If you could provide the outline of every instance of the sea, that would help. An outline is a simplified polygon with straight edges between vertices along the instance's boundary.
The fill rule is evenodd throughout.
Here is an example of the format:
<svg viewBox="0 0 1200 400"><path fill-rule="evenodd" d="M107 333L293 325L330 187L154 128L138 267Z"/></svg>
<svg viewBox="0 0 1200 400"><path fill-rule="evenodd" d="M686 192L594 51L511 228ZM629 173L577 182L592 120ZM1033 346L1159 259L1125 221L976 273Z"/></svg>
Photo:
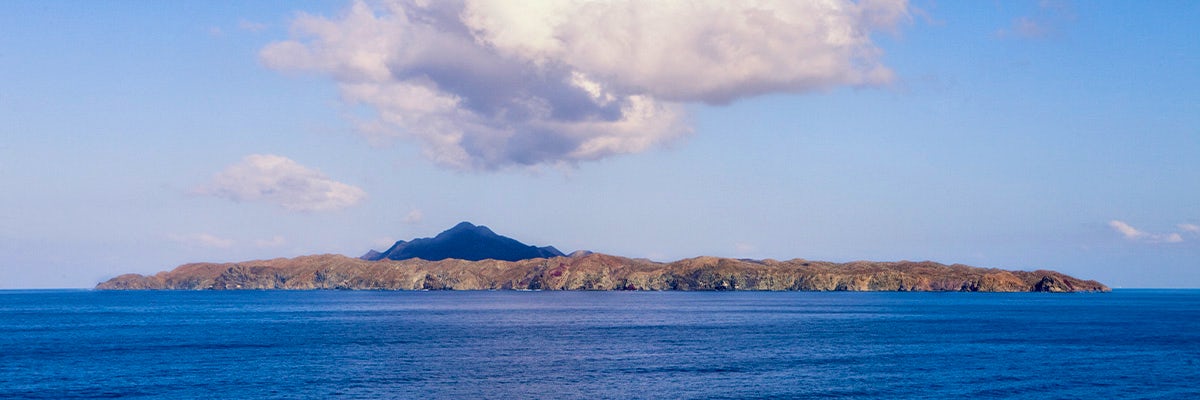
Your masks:
<svg viewBox="0 0 1200 400"><path fill-rule="evenodd" d="M198 398L359 399L425 398L684 398L707 399L795 398L1133 398L1200 399L1200 290L1116 290L1110 293L663 292L372 291L176 291L0 290L0 398L66 399L81 398L194 399Z"/></svg>

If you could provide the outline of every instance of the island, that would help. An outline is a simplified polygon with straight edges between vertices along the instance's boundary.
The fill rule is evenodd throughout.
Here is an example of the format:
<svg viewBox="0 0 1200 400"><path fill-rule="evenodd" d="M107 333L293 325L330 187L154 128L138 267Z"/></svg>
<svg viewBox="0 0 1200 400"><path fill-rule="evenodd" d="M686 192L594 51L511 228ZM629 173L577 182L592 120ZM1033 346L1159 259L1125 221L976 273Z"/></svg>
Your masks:
<svg viewBox="0 0 1200 400"><path fill-rule="evenodd" d="M661 291L675 290L838 291L953 291L976 292L1109 292L1109 287L1092 280L1083 280L1050 270L1018 271L922 261L873 262L863 261L841 263L795 259L785 261L698 257L669 262L661 262L582 251L564 255L552 247L528 246L483 227L464 222L435 237L398 242L385 252L371 250L359 258L329 254L228 263L192 263L152 275L125 274L96 285L100 290L304 290L325 289L348 290L638 290ZM494 258L489 254L490 245L500 250Z"/></svg>

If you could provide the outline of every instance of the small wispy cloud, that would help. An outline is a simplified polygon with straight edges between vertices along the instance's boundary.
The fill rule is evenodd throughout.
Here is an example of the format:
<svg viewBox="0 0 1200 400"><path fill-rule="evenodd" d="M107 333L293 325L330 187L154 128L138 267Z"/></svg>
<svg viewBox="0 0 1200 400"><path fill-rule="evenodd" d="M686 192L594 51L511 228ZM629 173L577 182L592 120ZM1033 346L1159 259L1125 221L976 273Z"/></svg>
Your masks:
<svg viewBox="0 0 1200 400"><path fill-rule="evenodd" d="M255 246L264 248L269 247L278 247L283 245L287 243L286 239L283 236L277 235L269 239L259 239L254 242Z"/></svg>
<svg viewBox="0 0 1200 400"><path fill-rule="evenodd" d="M274 155L256 155L246 156L241 162L232 165L215 175L209 183L195 190L199 194L217 197L239 202L247 201L273 204L291 211L322 211L342 209L356 204L366 197L366 193L361 188L336 181L313 169L308 168L285 157Z"/></svg>
<svg viewBox="0 0 1200 400"><path fill-rule="evenodd" d="M1185 232L1196 233L1200 233L1200 225L1193 224L1189 223L1183 223L1176 226L1180 229Z"/></svg>
<svg viewBox="0 0 1200 400"><path fill-rule="evenodd" d="M1179 243L1185 241L1180 233L1151 233L1140 230L1123 221L1117 220L1111 220L1108 225L1115 231L1124 236L1127 240L1154 243Z"/></svg>
<svg viewBox="0 0 1200 400"><path fill-rule="evenodd" d="M1128 239L1138 239L1146 234L1137 229L1122 221L1117 220L1113 220L1109 222L1109 226L1126 237Z"/></svg>
<svg viewBox="0 0 1200 400"><path fill-rule="evenodd" d="M168 234L167 238L175 242L191 246L211 248L229 248L234 245L234 241L230 239L220 237L207 233L192 233L188 234Z"/></svg>
<svg viewBox="0 0 1200 400"><path fill-rule="evenodd" d="M423 213L417 209L413 209L403 218L402 222L406 224L415 224L420 223L423 219Z"/></svg>

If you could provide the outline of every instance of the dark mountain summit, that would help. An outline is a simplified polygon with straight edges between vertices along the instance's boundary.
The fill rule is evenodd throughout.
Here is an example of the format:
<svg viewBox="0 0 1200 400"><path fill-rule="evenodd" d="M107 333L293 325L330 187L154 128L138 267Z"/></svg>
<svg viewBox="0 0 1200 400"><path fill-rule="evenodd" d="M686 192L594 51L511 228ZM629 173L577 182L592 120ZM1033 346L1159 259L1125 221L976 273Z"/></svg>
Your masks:
<svg viewBox="0 0 1200 400"><path fill-rule="evenodd" d="M564 256L563 253L551 246L537 247L524 244L518 241L495 233L485 226L477 226L467 222L462 222L452 228L443 232L432 238L421 238L406 242L402 240L397 242L384 252L371 251L359 258L372 261L385 259L400 260L416 258L432 261L447 259L459 259L473 261L488 259L507 261L516 261L528 259Z"/></svg>

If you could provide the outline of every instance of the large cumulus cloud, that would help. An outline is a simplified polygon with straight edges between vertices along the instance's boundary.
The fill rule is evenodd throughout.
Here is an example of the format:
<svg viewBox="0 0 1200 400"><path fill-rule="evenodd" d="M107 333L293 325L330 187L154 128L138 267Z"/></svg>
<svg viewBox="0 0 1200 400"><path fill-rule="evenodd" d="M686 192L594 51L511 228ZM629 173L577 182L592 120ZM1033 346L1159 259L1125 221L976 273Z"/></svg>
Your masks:
<svg viewBox="0 0 1200 400"><path fill-rule="evenodd" d="M870 36L873 31L890 30L909 16L904 0L746 1L507 1L439 1L355 2L337 18L301 14L292 22L292 39L270 44L261 51L262 62L273 69L311 71L326 74L336 81L346 102L372 107L378 116L358 126L363 133L376 137L406 137L421 140L427 156L439 164L460 169L492 169L510 166L569 163L640 151L686 136L690 129L681 104L691 102L722 104L744 97L776 92L810 92L841 86L886 85L892 78Z"/></svg>

